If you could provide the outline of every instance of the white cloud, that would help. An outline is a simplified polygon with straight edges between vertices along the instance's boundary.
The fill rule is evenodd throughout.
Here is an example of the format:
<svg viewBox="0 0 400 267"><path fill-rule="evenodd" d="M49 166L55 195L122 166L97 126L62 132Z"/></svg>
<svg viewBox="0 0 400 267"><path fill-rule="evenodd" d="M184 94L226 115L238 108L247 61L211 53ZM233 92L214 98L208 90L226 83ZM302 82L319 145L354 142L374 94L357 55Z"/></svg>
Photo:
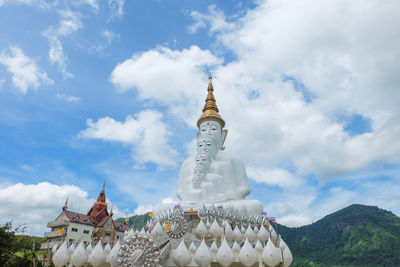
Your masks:
<svg viewBox="0 0 400 267"><path fill-rule="evenodd" d="M26 94L30 88L37 88L43 84L51 84L53 81L49 79L46 72L41 71L34 60L26 56L23 51L19 48L14 46L9 47L9 52L4 50L0 54L0 63L6 67L7 71L12 74L12 82L14 86L18 88L21 93Z"/></svg>
<svg viewBox="0 0 400 267"><path fill-rule="evenodd" d="M261 198L270 216L276 216L279 223L288 226L299 226L317 221L327 215L352 204L373 205L391 211L396 214L400 214L399 201L400 193L400 186L399 173L398 169L389 171L383 169L376 172L369 171L365 173L360 174L355 177L343 177L344 183L335 183L334 187L326 186L322 187L316 184L305 184L295 187L286 187L281 190L266 189Z"/></svg>
<svg viewBox="0 0 400 267"><path fill-rule="evenodd" d="M124 14L124 6L125 0L108 0L108 4L112 13L112 17L114 17L121 18Z"/></svg>
<svg viewBox="0 0 400 267"><path fill-rule="evenodd" d="M67 95L59 93L57 93L56 96L59 100L60 99L67 101L68 103L79 102L81 101L81 98L78 96Z"/></svg>
<svg viewBox="0 0 400 267"><path fill-rule="evenodd" d="M102 34L102 36L106 39L108 43L111 43L114 39L119 37L119 34L117 34L108 30L104 30Z"/></svg>
<svg viewBox="0 0 400 267"><path fill-rule="evenodd" d="M339 208L357 201L364 204L377 204L384 208L394 207L399 204L394 190L398 187L395 182L385 184L392 189L388 194L376 183L371 183L379 189L379 196L372 198L373 191L366 188L349 189L338 186L326 192L321 192L324 182L334 179L342 179L343 175L363 170L375 162L391 163L396 165L400 163L400 127L400 109L399 102L400 66L397 61L400 56L400 50L396 44L400 42L400 29L392 26L400 24L399 5L398 1L349 1L340 0L327 3L315 0L295 1L284 1L273 0L259 2L256 7L237 19L228 18L212 5L205 15L195 11L191 13L194 23L189 30L194 33L202 27L208 27L217 41L210 47L219 49L216 53L193 46L185 50L173 50L161 47L136 54L115 67L110 78L120 93L134 88L142 100L154 101L167 107L170 113L193 128L200 113L206 93L208 71L212 71L217 104L229 130L225 149L239 155L248 165L249 177L257 182L282 187L274 193L272 189L269 196L273 201L264 202L271 206L271 212L279 215L281 222L293 225L309 223ZM358 114L372 121L372 131L353 136L344 131L344 122L339 120L339 116L349 116ZM232 61L224 64L221 55L228 54ZM315 177L321 182L319 186L315 180L307 181L304 177ZM391 196L395 201L387 201Z"/></svg>
<svg viewBox="0 0 400 267"><path fill-rule="evenodd" d="M293 187L301 185L303 182L301 177L298 177L287 171L283 169L276 168L272 169L261 168L257 168L247 167L247 171L249 178L259 183L263 183L269 185L274 185L282 187Z"/></svg>
<svg viewBox="0 0 400 267"><path fill-rule="evenodd" d="M191 11L190 14L194 21L194 23L187 28L190 33L197 33L199 29L209 26L209 30L211 33L219 31L224 31L233 29L235 25L232 23L227 23L227 19L222 11L217 10L215 5L210 5L208 8L208 13L204 14L197 11Z"/></svg>
<svg viewBox="0 0 400 267"><path fill-rule="evenodd" d="M396 99L400 96L397 89L400 79L390 73L399 73L400 68L393 58L400 56L400 49L393 46L393 36L399 36L399 29L391 27L394 19L400 23L399 17L394 13L396 2L390 1L381 6L380 1L358 2L336 1L326 5L319 1L271 1L263 2L255 9L238 21L232 31L223 30L218 35L221 45L233 51L238 60L216 70L217 81L222 85L216 88L226 97L220 100L226 108L226 117L233 135L226 142L233 142L235 152L244 153L247 161L272 166L281 161L292 161L299 174L316 173L320 179L328 179L347 172L362 169L377 160L399 163L400 147L395 140L400 137L400 130L397 126L400 114ZM343 126L333 119L342 113L349 114L360 114L372 120L373 132L351 137L343 130ZM317 97L313 102L306 102L303 95L290 83L282 80L282 75L289 75L302 82L309 91ZM258 96L254 100L248 97L254 90ZM380 114L385 114L386 122L382 124ZM244 138L252 142L243 142Z"/></svg>
<svg viewBox="0 0 400 267"><path fill-rule="evenodd" d="M29 233L33 233L37 235L43 235L44 231L49 231L46 227L47 222L55 219L61 211L61 209L67 197L69 198L69 206L71 210L82 212L86 212L93 203L88 198L88 193L75 186L69 185L59 186L45 182L36 184L24 184L20 183L6 186L0 186L0 201L2 204L0 207L0 217L3 222L11 220L16 224L27 223Z"/></svg>
<svg viewBox="0 0 400 267"><path fill-rule="evenodd" d="M400 18L394 13L396 2L389 1L382 5L372 0L366 5L360 2L335 1L327 6L319 1L310 0L301 2L283 1L271 1L263 2L240 18L227 23L222 13L211 6L207 14L192 13L196 23L202 21L210 27L210 31L216 33L218 46L235 54L235 60L222 66L222 60L209 51L194 46L183 50L173 50L161 47L137 54L116 66L110 79L120 92L135 88L142 100L153 100L167 106L172 114L193 127L200 112L205 93L207 68L212 68L215 77L214 82L217 104L229 130L227 149L239 155L257 169L263 168L272 169L281 162L287 162L296 172L293 177L314 174L321 180L327 180L351 171L360 170L375 161L400 163L400 145L396 141L400 136L398 125L400 114L397 100L400 96L397 88L400 81L396 75L400 70L395 60L400 54L400 49L394 46L393 36L399 36L399 29L389 26ZM335 118L344 114L359 114L372 120L372 132L354 136L349 135ZM316 97L310 102L294 81L283 79L289 75Z"/></svg>
<svg viewBox="0 0 400 267"><path fill-rule="evenodd" d="M105 40L102 44L98 45L97 44L94 48L97 52L101 52L102 51L106 48L111 44L113 40L120 37L120 35L111 31L107 30L104 30L101 35Z"/></svg>
<svg viewBox="0 0 400 267"><path fill-rule="evenodd" d="M175 171L165 170L161 172L155 172L153 170L145 169L135 170L137 169L126 169L117 167L116 164L104 162L96 166L96 169L101 171L107 177L111 177L110 181L113 183L113 187L117 189L120 195L123 195L124 199L129 199L138 205L151 205L153 206L161 203L165 201L174 201L172 197L175 193L177 182ZM162 179L160 179L160 173L162 174Z"/></svg>
<svg viewBox="0 0 400 267"><path fill-rule="evenodd" d="M142 215L151 211L153 207L153 206L148 204L146 205L139 205L134 211L134 215Z"/></svg>
<svg viewBox="0 0 400 267"><path fill-rule="evenodd" d="M90 199L87 192L74 185L57 185L46 182L42 182L37 184L26 184L20 183L9 185L0 185L0 211L0 224L12 220L14 225L25 223L27 224L27 233L42 236L45 232L51 230L46 226L48 222L54 220L61 212L66 199L68 198L68 209L74 211L86 214L95 201L95 199ZM117 207L113 206L114 219L127 216L120 211ZM108 199L108 207L112 206Z"/></svg>
<svg viewBox="0 0 400 267"><path fill-rule="evenodd" d="M5 4L15 4L17 5L22 4L30 6L34 6L42 8L46 8L50 6L52 4L49 2L44 1L46 0L0 0L0 6L4 5Z"/></svg>
<svg viewBox="0 0 400 267"><path fill-rule="evenodd" d="M133 117L127 116L125 122L119 122L109 117L100 118L96 123L89 119L87 121L88 128L80 132L79 136L83 138L100 139L106 141L114 141L123 143L133 145L133 156L137 168L148 162L153 162L161 167L176 166L177 160L178 152L169 146L167 140L170 134L165 123L161 121L162 114L157 111L151 110L144 110Z"/></svg>
<svg viewBox="0 0 400 267"><path fill-rule="evenodd" d="M59 70L62 74L64 79L71 78L74 76L67 71L68 59L64 52L60 39L67 37L81 28L82 24L77 13L70 10L63 10L59 12L60 17L59 25L56 27L52 26L47 29L43 32L43 36L47 38L50 46L49 55L50 62L57 65Z"/></svg>
<svg viewBox="0 0 400 267"><path fill-rule="evenodd" d="M156 100L159 104L169 105L169 111L188 122L192 126L194 121L194 116L198 111L197 107L203 102L203 97L204 91L198 89L204 87L204 81L207 81L207 74L201 72L206 68L219 64L221 60L208 51L202 50L196 46L192 46L188 49L178 50L175 51L164 47L158 47L143 53L134 54L131 58L126 60L115 67L111 75L111 81L121 93L131 89L137 90L142 100Z"/></svg>
<svg viewBox="0 0 400 267"><path fill-rule="evenodd" d="M97 0L82 0L82 4L83 3L87 4L93 8L94 12L96 12L100 9L99 8Z"/></svg>
<svg viewBox="0 0 400 267"><path fill-rule="evenodd" d="M134 211L134 215L141 215L151 211L154 207L153 205L149 204L140 204ZM169 204L178 203L178 200L177 200L172 197L167 197L169 198L164 198L161 203L164 204Z"/></svg>
<svg viewBox="0 0 400 267"><path fill-rule="evenodd" d="M162 200L162 204L168 204L177 203L178 201L178 200L172 197L167 197L169 198L166 198Z"/></svg>
<svg viewBox="0 0 400 267"><path fill-rule="evenodd" d="M6 3L24 4L30 4L34 1L32 0L12 0L14 1L8 0L0 0L0 6L4 5Z"/></svg>

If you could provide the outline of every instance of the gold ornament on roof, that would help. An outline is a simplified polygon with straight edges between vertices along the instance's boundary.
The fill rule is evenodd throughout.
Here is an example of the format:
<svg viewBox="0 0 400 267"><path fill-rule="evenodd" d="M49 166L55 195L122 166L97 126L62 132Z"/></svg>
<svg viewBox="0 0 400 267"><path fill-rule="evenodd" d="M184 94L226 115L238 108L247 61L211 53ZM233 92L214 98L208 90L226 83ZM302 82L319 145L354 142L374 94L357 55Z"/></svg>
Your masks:
<svg viewBox="0 0 400 267"><path fill-rule="evenodd" d="M205 101L205 105L203 109L203 113L200 117L197 123L198 128L200 128L200 124L205 121L210 120L216 121L221 124L221 128L224 128L225 124L224 120L222 118L218 112L219 112L213 92L214 91L212 83L212 78L213 77L209 76L209 80L208 89L207 88L208 93Z"/></svg>

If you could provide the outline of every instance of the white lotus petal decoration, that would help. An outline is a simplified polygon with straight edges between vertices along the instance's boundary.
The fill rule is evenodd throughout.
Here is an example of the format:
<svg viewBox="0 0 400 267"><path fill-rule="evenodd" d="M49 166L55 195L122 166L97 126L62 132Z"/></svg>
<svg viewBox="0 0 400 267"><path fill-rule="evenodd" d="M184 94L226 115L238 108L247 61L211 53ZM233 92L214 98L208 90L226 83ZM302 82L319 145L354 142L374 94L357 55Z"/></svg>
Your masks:
<svg viewBox="0 0 400 267"><path fill-rule="evenodd" d="M108 256L107 261L110 263L111 267L116 267L117 265L117 259L119 250L121 246L119 240L117 242L112 249Z"/></svg>
<svg viewBox="0 0 400 267"><path fill-rule="evenodd" d="M56 267L61 267L68 264L70 258L70 254L65 240L64 243L58 248L56 252L53 256L53 262Z"/></svg>
<svg viewBox="0 0 400 267"><path fill-rule="evenodd" d="M247 238L246 238L245 242L239 254L239 259L241 263L248 267L252 266L253 264L257 262L258 257L256 252L252 246Z"/></svg>
<svg viewBox="0 0 400 267"><path fill-rule="evenodd" d="M174 262L177 266L181 267L185 266L191 262L192 257L184 242L184 241L183 237L179 245L174 251L172 254L172 258Z"/></svg>
<svg viewBox="0 0 400 267"><path fill-rule="evenodd" d="M207 246L204 240L204 238L201 243L194 256L194 259L196 263L202 267L206 267L207 266L211 263L212 259L211 255Z"/></svg>
<svg viewBox="0 0 400 267"><path fill-rule="evenodd" d="M101 242L98 242L96 246L93 249L89 257L89 263L90 263L95 267L97 267L104 263L106 259L104 251L102 247Z"/></svg>
<svg viewBox="0 0 400 267"><path fill-rule="evenodd" d="M262 256L263 262L269 266L274 266L281 262L282 262L282 255L280 249L275 247L271 239L269 239L263 251Z"/></svg>
<svg viewBox="0 0 400 267"><path fill-rule="evenodd" d="M200 221L195 229L195 233L197 237L202 238L203 238L207 235L208 231L204 224L202 220L200 220Z"/></svg>
<svg viewBox="0 0 400 267"><path fill-rule="evenodd" d="M71 264L77 267L83 266L87 261L88 257L87 258L86 250L82 241L79 244L73 253L70 260Z"/></svg>
<svg viewBox="0 0 400 267"><path fill-rule="evenodd" d="M235 256L232 250L229 246L225 238L224 238L220 248L219 249L217 253L215 258L218 263L224 267L226 267L233 263L235 259Z"/></svg>

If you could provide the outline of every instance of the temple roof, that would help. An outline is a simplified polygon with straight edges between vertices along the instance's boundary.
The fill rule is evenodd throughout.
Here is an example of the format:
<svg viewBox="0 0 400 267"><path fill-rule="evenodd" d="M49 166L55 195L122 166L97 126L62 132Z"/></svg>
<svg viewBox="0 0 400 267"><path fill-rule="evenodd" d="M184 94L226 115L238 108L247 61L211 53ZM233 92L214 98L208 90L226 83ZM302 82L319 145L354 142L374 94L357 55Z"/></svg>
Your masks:
<svg viewBox="0 0 400 267"><path fill-rule="evenodd" d="M105 184L104 182L102 190L99 195L96 202L93 205L87 214L88 215L92 217L97 219L101 219L109 216L109 214L107 210L107 206L105 192Z"/></svg>
<svg viewBox="0 0 400 267"><path fill-rule="evenodd" d="M104 182L102 190L99 195L97 199L98 204L99 203L103 203L106 204L105 189L105 182Z"/></svg>
<svg viewBox="0 0 400 267"><path fill-rule="evenodd" d="M65 210L64 212L65 214L71 222L73 222L90 225L95 226L95 223L92 217L88 215L79 213L73 211Z"/></svg>
<svg viewBox="0 0 400 267"><path fill-rule="evenodd" d="M109 215L101 218L95 218L88 215L72 211L65 210L62 212L66 215L70 222L78 223L82 224L89 225L96 227L102 227L112 216ZM122 231L123 232L125 231L129 228L126 224L113 221L115 229L118 231Z"/></svg>
<svg viewBox="0 0 400 267"><path fill-rule="evenodd" d="M109 218L112 218L112 213L110 214L107 209L107 206L105 194L105 185L104 183L102 190L99 195L96 202L92 206L87 214L84 214L68 210L68 198L63 207L63 212L71 222L94 226L95 227L101 227L107 222ZM129 228L126 224L115 222L113 221L116 230L124 232Z"/></svg>

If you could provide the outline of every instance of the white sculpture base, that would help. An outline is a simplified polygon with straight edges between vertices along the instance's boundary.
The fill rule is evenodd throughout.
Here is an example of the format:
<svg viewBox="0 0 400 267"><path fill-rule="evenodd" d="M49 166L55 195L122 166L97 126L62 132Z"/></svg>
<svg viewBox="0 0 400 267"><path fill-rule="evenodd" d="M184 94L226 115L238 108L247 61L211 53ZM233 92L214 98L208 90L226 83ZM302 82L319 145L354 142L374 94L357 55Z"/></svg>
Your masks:
<svg viewBox="0 0 400 267"><path fill-rule="evenodd" d="M181 207L184 211L188 211L193 207L193 212L197 212L198 210L203 209L203 204L207 210L211 209L212 205L214 205L216 209L220 206L222 206L222 211L226 212L230 211L233 215L236 210L239 214L248 216L251 215L254 217L261 216L263 209L262 203L257 200L250 200L243 199L239 200L231 200L223 202L210 203L198 203L192 204L180 203ZM163 204L157 206L153 208L153 213L155 217L156 217L174 208L175 204Z"/></svg>

